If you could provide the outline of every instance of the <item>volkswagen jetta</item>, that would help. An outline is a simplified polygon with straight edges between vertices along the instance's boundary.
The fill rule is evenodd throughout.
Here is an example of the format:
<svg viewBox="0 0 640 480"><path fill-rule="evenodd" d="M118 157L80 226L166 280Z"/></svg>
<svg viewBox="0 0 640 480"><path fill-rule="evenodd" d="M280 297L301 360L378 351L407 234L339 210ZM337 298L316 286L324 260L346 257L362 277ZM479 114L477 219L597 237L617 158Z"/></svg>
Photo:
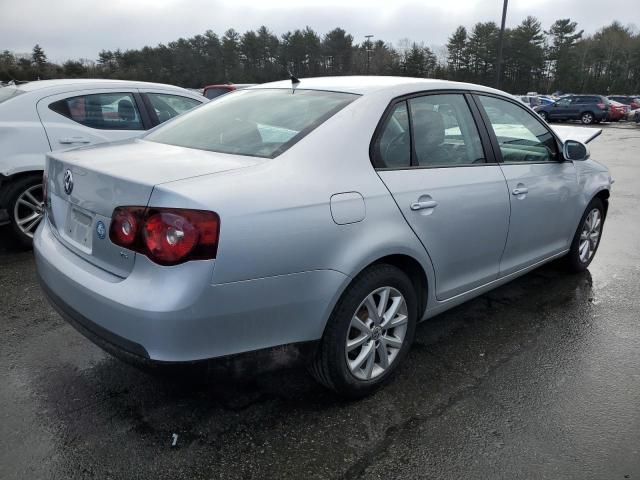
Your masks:
<svg viewBox="0 0 640 480"><path fill-rule="evenodd" d="M154 362L191 362L303 342L315 345L309 369L322 384L344 395L355 397L368 394L388 380L408 353L418 323L561 256L573 271L586 270L599 245L612 181L606 168L589 158L587 147L579 141L561 140L538 115L505 93L481 86L434 80L382 77L333 77L267 84L232 93L182 116L139 139L48 155L45 176L46 218L37 231L34 244L38 270L43 288L58 311L84 334L107 349Z"/></svg>

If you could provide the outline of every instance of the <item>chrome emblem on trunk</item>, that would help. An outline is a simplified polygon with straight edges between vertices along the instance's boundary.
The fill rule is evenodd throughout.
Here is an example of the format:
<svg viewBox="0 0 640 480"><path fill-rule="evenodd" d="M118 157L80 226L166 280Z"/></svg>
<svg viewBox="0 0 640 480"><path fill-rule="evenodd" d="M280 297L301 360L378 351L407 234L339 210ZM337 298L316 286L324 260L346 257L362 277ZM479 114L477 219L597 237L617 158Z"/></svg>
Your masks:
<svg viewBox="0 0 640 480"><path fill-rule="evenodd" d="M63 187L66 194L69 195L72 193L74 184L73 181L73 177L72 172L68 169L67 169L64 174L63 181Z"/></svg>
<svg viewBox="0 0 640 480"><path fill-rule="evenodd" d="M96 232L98 236L100 239L104 239L106 236L106 228L103 222L102 221L98 221L96 225Z"/></svg>

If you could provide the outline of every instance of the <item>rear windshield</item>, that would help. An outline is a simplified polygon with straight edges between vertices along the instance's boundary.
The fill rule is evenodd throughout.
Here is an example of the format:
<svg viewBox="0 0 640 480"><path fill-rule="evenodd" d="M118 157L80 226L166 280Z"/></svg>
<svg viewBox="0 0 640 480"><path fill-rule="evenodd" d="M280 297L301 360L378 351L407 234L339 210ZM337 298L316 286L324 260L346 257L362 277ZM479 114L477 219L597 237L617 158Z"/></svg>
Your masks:
<svg viewBox="0 0 640 480"><path fill-rule="evenodd" d="M238 91L198 108L151 132L144 138L152 141L185 147L218 152L269 158L273 158L292 146L307 134L358 97L358 95L343 93L307 90L296 90L294 94L290 89L260 89Z"/></svg>
<svg viewBox="0 0 640 480"><path fill-rule="evenodd" d="M0 103L2 103L20 94L24 93L23 91L16 88L10 87L0 87Z"/></svg>
<svg viewBox="0 0 640 480"><path fill-rule="evenodd" d="M232 90L228 88L219 87L215 87L213 88L209 88L205 90L204 94L206 98L211 99L212 99L230 92Z"/></svg>

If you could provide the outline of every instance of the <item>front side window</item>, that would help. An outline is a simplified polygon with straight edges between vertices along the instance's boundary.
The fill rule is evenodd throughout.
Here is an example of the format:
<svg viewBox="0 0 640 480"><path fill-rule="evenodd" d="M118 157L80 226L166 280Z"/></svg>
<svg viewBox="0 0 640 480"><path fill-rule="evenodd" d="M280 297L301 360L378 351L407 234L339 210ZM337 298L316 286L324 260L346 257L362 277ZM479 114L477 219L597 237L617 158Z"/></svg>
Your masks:
<svg viewBox="0 0 640 480"><path fill-rule="evenodd" d="M531 113L516 104L497 98L480 95L478 97L488 117L492 128L498 141L503 160L508 163L539 162L554 161L557 157L558 152L555 139L548 129Z"/></svg>
<svg viewBox="0 0 640 480"><path fill-rule="evenodd" d="M202 103L193 99L176 95L155 93L146 93L160 124L193 108L201 104Z"/></svg>
<svg viewBox="0 0 640 480"><path fill-rule="evenodd" d="M559 106L567 106L571 103L571 99L569 98L564 98L557 101L556 105L557 104Z"/></svg>
<svg viewBox="0 0 640 480"><path fill-rule="evenodd" d="M273 158L292 146L318 126L358 97L354 94L322 91L281 89L258 89L239 91L219 99L184 115L150 133L144 138L147 140L190 148L233 154Z"/></svg>
<svg viewBox="0 0 640 480"><path fill-rule="evenodd" d="M145 130L139 112L132 94L128 93L101 93L71 97L57 101L48 106L51 110L87 127L98 129L117 130Z"/></svg>
<svg viewBox="0 0 640 480"><path fill-rule="evenodd" d="M462 94L443 94L441 95L430 95L409 99L409 105L412 124L415 161L415 166L428 167L457 166L477 164L486 162L479 134L469 108Z"/></svg>

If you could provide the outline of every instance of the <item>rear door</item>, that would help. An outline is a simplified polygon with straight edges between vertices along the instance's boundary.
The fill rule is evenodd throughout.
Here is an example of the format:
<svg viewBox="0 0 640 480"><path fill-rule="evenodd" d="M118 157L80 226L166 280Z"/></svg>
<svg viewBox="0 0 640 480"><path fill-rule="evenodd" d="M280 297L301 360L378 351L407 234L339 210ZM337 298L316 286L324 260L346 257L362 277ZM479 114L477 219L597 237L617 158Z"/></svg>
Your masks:
<svg viewBox="0 0 640 480"><path fill-rule="evenodd" d="M52 151L63 150L79 146L121 140L142 135L151 125L145 117L139 96L134 90L120 89L116 91L109 89L96 89L70 92L42 98L37 104L37 110L47 135Z"/></svg>
<svg viewBox="0 0 640 480"><path fill-rule="evenodd" d="M459 92L422 95L400 100L390 107L372 145L372 158L379 175L390 191L403 215L425 247L436 270L436 298L444 300L493 280L497 277L508 228L509 202L504 176L489 151L484 150L481 134L488 143L486 131L477 129L468 97Z"/></svg>
<svg viewBox="0 0 640 480"><path fill-rule="evenodd" d="M514 101L487 95L477 95L476 98L488 125L494 149L498 153L501 167L507 182L510 201L510 217L508 237L500 265L500 276L507 275L567 249L576 225L579 187L575 168L572 162L564 161L559 148L559 143L549 129L534 115Z"/></svg>

